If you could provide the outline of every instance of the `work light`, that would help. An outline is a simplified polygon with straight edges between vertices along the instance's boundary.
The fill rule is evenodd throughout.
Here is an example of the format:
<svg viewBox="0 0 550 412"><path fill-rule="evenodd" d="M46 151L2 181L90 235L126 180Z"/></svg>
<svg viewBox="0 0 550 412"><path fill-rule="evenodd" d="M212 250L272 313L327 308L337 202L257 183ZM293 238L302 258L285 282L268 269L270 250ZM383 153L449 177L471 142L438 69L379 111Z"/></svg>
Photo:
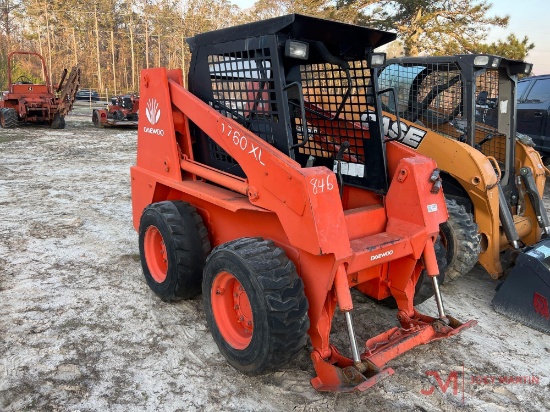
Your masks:
<svg viewBox="0 0 550 412"><path fill-rule="evenodd" d="M369 53L367 57L367 59L368 67L373 68L379 67L383 67L385 63L386 59L386 54L384 53Z"/></svg>
<svg viewBox="0 0 550 412"><path fill-rule="evenodd" d="M308 43L292 40L287 40L285 44L285 56L294 58L298 59L307 60L309 53L309 45Z"/></svg>

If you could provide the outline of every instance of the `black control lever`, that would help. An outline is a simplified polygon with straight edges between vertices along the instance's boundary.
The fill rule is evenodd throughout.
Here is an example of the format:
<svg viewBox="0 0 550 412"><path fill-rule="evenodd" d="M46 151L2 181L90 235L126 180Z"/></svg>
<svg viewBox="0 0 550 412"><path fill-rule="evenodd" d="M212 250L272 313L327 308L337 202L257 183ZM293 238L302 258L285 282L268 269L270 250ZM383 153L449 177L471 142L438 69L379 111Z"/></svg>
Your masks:
<svg viewBox="0 0 550 412"><path fill-rule="evenodd" d="M476 145L476 149L479 150L481 149L482 145L489 141L493 139L494 135L491 133L490 133Z"/></svg>

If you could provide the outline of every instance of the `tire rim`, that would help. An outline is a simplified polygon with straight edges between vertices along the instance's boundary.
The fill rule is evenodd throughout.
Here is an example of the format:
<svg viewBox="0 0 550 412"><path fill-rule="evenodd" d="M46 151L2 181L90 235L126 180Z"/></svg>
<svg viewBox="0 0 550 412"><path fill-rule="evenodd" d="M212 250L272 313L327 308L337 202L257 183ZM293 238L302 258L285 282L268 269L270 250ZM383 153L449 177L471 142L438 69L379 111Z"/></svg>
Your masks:
<svg viewBox="0 0 550 412"><path fill-rule="evenodd" d="M151 275L154 280L158 283L162 283L166 280L168 267L166 246L162 236L158 229L154 226L149 226L145 232L144 241L144 245L145 259Z"/></svg>
<svg viewBox="0 0 550 412"><path fill-rule="evenodd" d="M250 344L253 334L253 315L249 299L244 288L238 280L231 274L227 272L220 272L213 281L211 292L211 301L214 318L217 326L224 340L233 348L239 350L243 350Z"/></svg>

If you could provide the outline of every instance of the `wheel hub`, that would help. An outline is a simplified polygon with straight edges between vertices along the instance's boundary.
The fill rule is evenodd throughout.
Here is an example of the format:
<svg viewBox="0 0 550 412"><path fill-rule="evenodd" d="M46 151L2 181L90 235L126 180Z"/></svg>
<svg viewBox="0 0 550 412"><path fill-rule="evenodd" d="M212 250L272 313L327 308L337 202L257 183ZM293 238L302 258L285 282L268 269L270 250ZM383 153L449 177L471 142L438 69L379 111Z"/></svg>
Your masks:
<svg viewBox="0 0 550 412"><path fill-rule="evenodd" d="M167 276L168 264L166 247L162 236L158 229L154 226L149 226L146 231L144 239L144 249L147 265L152 277L156 282L161 283L165 281Z"/></svg>
<svg viewBox="0 0 550 412"><path fill-rule="evenodd" d="M212 308L216 324L225 341L234 348L240 350L245 349L250 343L252 339L254 326L252 309L246 291L239 281L229 272L221 272L216 277L212 285Z"/></svg>

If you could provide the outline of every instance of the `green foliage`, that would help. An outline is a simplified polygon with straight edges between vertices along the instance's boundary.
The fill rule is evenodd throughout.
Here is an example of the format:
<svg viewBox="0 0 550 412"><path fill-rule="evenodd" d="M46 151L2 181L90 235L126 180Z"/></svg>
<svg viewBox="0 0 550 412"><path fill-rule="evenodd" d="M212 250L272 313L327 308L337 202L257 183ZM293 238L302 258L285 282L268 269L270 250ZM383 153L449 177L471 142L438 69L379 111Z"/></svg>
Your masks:
<svg viewBox="0 0 550 412"><path fill-rule="evenodd" d="M392 55L402 54L412 56L421 54L438 55L481 52L499 54L509 58L523 59L534 46L526 37L521 41L512 34L506 39L490 44L484 42L490 30L495 27L507 27L509 16L491 16L490 11L492 5L485 0L340 0L331 1L325 0L283 0L275 2L267 0L258 0L248 15L249 19L259 20L287 13L294 12L329 18L350 23L397 31L399 42L403 50L391 50ZM400 49L396 44L394 48Z"/></svg>
<svg viewBox="0 0 550 412"><path fill-rule="evenodd" d="M506 27L509 17L489 16L491 4L484 0L480 1L470 0L410 0L388 1L358 0L343 0L347 2L341 8L352 8L358 12L357 22L361 24L375 25L380 28L389 29L396 29L399 37L403 44L405 55L413 56L420 54L448 54L467 51L471 44L482 41L492 27Z"/></svg>
<svg viewBox="0 0 550 412"><path fill-rule="evenodd" d="M480 44L472 46L472 52L492 54L499 55L510 59L523 60L527 57L527 54L535 47L534 43L530 43L526 35L521 41L514 34L510 34L505 40L499 40L495 43L487 44Z"/></svg>

